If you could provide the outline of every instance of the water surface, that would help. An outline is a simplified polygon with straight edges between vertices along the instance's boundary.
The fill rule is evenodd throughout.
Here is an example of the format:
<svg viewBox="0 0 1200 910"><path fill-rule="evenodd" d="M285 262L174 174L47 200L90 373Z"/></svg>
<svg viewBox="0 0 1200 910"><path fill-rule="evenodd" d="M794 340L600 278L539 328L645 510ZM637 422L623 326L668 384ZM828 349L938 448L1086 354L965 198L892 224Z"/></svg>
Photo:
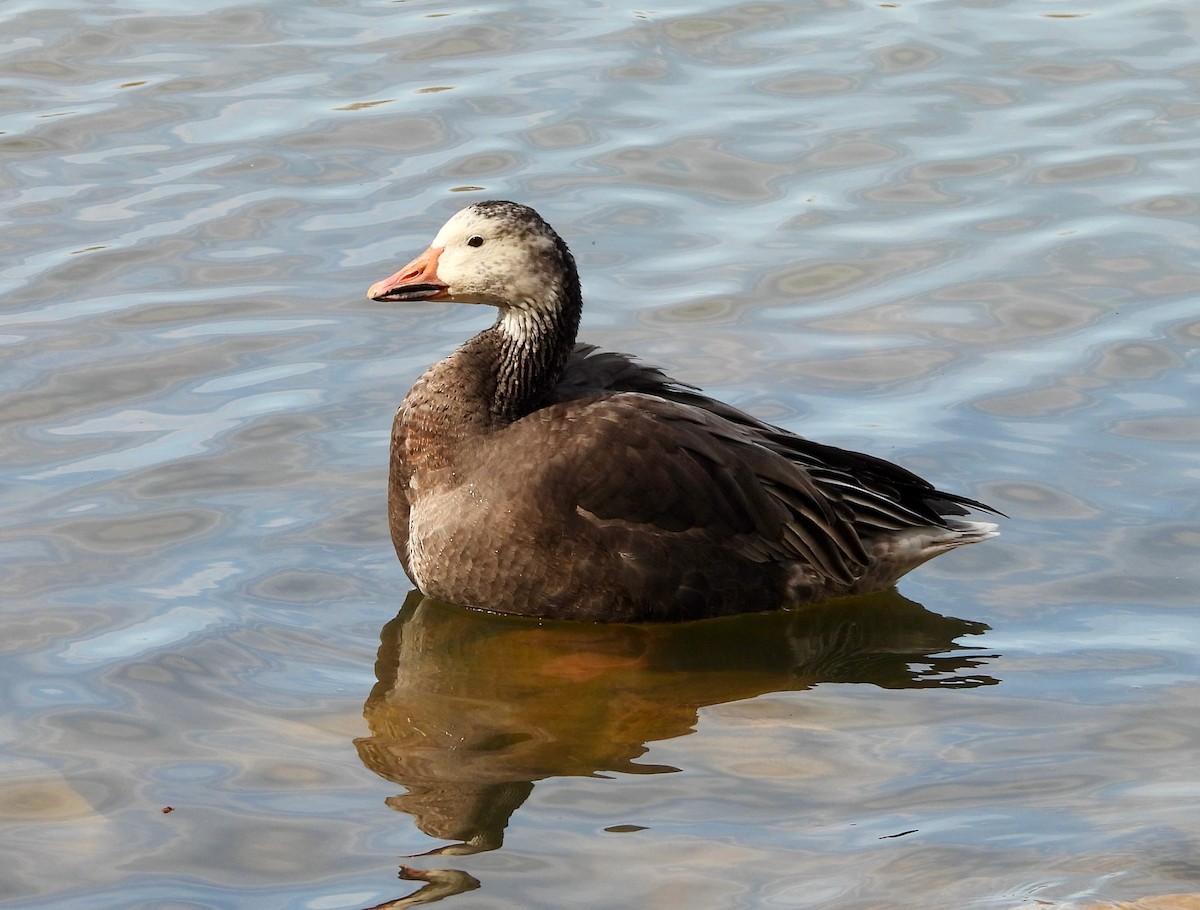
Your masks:
<svg viewBox="0 0 1200 910"><path fill-rule="evenodd" d="M464 907L1081 907L1147 898L1178 908L1199 891L1200 414L1197 410L1197 16L1185 2L850 2L553 6L408 2L61 3L51 9L16 1L0 9L0 357L0 656L5 707L0 782L1 896L14 906L367 908L416 894ZM765 418L826 441L883 455L1009 513L1001 539L945 556L870 603L660 630L545 625L471 614L413 598L388 543L383 494L390 415L412 378L489 318L470 308L379 306L363 290L423 247L447 215L471 200L500 197L536 206L576 250L586 286L585 339L641 356Z"/></svg>

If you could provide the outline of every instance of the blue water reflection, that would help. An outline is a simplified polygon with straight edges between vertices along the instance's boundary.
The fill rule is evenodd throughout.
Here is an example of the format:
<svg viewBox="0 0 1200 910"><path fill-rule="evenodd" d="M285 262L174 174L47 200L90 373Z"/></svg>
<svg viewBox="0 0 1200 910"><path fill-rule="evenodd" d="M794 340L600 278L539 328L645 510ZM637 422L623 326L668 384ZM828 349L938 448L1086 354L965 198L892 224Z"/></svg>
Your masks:
<svg viewBox="0 0 1200 910"><path fill-rule="evenodd" d="M395 881L397 862L443 844L385 802L419 797L364 767L354 743L386 742L371 724L406 732L372 692L379 632L409 590L389 547L382 493L390 415L414 376L487 319L470 309L370 305L361 292L468 200L510 196L541 209L577 252L588 298L584 338L668 366L672 374L806 435L884 456L1012 514L1000 539L944 557L903 580L902 597L989 627L945 646L885 649L896 680L914 679L967 643L982 648L994 686L882 688L874 677L830 674L811 689L781 671L669 710L648 696L624 747L668 775L545 764L495 849L445 862L482 886L449 898L460 906L770 906L1078 905L1198 891L1195 851L1200 486L1194 92L1199 55L1187 4L1106 0L1089 5L801 2L554 8L409 2L95 4L69 0L52 8L16 1L0 7L0 289L0 579L0 695L6 708L0 771L0 895L15 907L368 907L422 885ZM601 713L605 687L649 679L649 671L617 662L592 677L553 676ZM559 738L586 753L604 727L584 716ZM398 679L456 667L432 645Z"/></svg>

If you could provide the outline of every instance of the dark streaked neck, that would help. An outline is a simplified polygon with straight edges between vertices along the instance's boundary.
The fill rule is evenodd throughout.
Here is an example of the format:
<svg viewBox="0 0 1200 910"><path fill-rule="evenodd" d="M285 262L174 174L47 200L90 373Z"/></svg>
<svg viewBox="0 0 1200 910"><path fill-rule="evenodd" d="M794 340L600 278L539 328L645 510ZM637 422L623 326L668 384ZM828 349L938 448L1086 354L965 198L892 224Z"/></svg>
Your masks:
<svg viewBox="0 0 1200 910"><path fill-rule="evenodd" d="M538 408L555 387L574 344L579 323L581 306L578 288L576 284L549 289L556 299L532 306L512 307L501 312L495 324L476 340L488 335L488 345L494 352L495 387L490 405L491 418L498 423L512 422Z"/></svg>
<svg viewBox="0 0 1200 910"><path fill-rule="evenodd" d="M460 442L517 420L541 406L555 387L574 344L580 313L578 284L555 305L504 309L491 327L473 337L450 356L427 371L407 396L405 426L423 440L423 458L440 464Z"/></svg>

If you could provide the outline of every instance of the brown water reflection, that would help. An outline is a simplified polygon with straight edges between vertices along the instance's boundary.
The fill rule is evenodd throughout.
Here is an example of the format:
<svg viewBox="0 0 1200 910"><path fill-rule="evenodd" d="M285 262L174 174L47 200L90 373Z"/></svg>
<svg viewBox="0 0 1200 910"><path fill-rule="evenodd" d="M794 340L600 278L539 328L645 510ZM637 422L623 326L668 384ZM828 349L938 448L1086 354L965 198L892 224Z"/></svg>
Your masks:
<svg viewBox="0 0 1200 910"><path fill-rule="evenodd" d="M420 830L434 838L456 842L431 853L469 854L500 848L509 819L531 793L536 781L555 776L587 776L611 772L650 774L677 771L673 766L638 763L649 743L685 735L695 729L699 708L779 691L805 689L824 682L867 683L886 688L974 687L998 682L977 670L989 656L954 640L988 630L985 624L936 614L892 591L791 612L760 613L675 625L597 625L529 620L470 611L410 593L399 614L382 629L375 685L363 709L372 735L355 741L362 761L375 773L406 788L406 793L388 798L387 805L413 816Z"/></svg>

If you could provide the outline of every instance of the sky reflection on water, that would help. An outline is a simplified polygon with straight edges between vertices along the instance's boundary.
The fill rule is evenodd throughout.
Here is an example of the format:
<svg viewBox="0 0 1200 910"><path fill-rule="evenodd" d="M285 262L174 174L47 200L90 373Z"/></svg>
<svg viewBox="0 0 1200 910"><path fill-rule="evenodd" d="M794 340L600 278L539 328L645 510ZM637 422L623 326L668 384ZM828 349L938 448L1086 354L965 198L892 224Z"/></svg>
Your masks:
<svg viewBox="0 0 1200 910"><path fill-rule="evenodd" d="M877 674L769 678L704 694L706 674L695 667L625 713L624 753L675 773L642 775L598 761L537 769L499 849L444 860L482 886L449 899L459 906L790 906L1070 906L1200 890L1196 828L1200 427L1197 409L1196 17L1184 3L1097 4L772 2L654 9L592 4L570 12L489 2L463 10L429 2L300 4L242 0L192 9L180 4L5 4L0 52L0 220L3 224L0 409L3 734L0 895L16 906L366 907L404 895L396 863L453 842L421 833L395 781L358 756L382 723L372 663L408 590L388 543L382 493L390 414L415 374L483 323L471 308L385 307L362 300L365 287L418 249L450 212L474 198L512 197L539 208L577 251L589 302L583 338L667 366L673 375L809 436L882 455L1011 514L1000 539L941 558L903 581L899 592L931 614L980 623L933 647L896 646L887 689ZM976 671L999 685L907 688L900 683L959 655L950 640L990 656ZM616 664L559 667L563 700L648 678ZM507 640L508 622L461 615L474 641ZM761 647L714 625L695 647ZM577 723L562 739L586 752L603 728ZM804 616L744 620L786 626Z"/></svg>

